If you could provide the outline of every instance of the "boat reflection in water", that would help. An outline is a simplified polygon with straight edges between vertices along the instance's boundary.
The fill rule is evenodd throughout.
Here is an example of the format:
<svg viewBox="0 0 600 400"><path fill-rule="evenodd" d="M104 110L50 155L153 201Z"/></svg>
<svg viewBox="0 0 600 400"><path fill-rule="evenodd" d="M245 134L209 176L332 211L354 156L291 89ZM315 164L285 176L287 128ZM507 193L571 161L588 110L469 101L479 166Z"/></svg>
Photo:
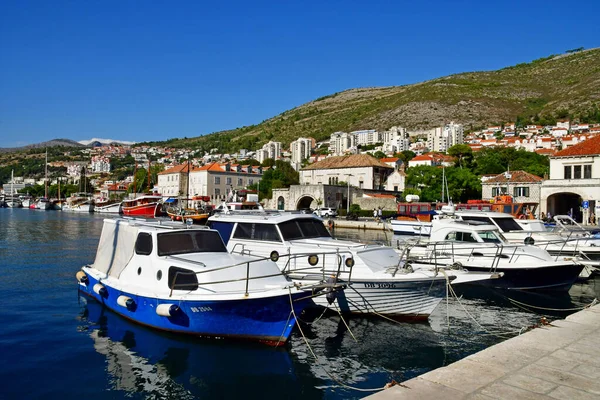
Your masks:
<svg viewBox="0 0 600 400"><path fill-rule="evenodd" d="M108 379L113 390L125 391L129 395L140 394L144 397L185 399L190 398L237 398L252 393L261 393L261 397L274 398L291 390L298 385L288 351L284 348L275 348L253 343L243 343L214 339L194 339L148 329L133 323L107 310L101 304L80 297L86 303L82 311L80 331L88 331L96 351L106 357Z"/></svg>

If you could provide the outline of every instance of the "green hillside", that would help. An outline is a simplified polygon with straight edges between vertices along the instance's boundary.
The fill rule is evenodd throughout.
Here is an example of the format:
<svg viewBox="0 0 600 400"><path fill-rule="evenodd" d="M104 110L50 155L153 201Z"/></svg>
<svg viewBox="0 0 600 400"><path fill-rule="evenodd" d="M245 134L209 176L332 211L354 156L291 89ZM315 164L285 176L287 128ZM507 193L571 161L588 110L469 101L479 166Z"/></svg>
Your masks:
<svg viewBox="0 0 600 400"><path fill-rule="evenodd" d="M165 142L175 147L190 146L206 150L217 148L223 151L235 151L241 148L255 149L270 140L282 141L285 145L299 137L312 137L318 140L327 139L333 131L349 131L363 129L386 129L396 124L413 129L431 128L452 120L465 125L466 129L476 129L484 126L518 120L522 123L534 122L540 124L551 123L558 118L570 117L580 119L586 122L600 122L600 48L544 58L495 71L462 73L411 85L374 88L353 89L320 98L285 112L260 124L211 134L195 138L175 139Z"/></svg>

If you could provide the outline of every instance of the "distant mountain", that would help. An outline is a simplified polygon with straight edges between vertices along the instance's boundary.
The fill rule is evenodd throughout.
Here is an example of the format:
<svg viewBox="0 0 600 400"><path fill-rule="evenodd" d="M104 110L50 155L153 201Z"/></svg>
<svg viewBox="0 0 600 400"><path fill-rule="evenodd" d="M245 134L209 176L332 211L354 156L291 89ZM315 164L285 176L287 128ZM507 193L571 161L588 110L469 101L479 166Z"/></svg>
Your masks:
<svg viewBox="0 0 600 400"><path fill-rule="evenodd" d="M396 124L412 130L429 129L452 121L463 124L466 130L474 130L483 127L518 121L524 124L532 123L539 125L550 124L561 118L579 119L583 122L600 122L600 48L581 51L577 49L563 55L547 57L494 71L460 73L410 85L352 89L322 97L282 113L258 124L192 138L172 139L165 142L153 142L175 147L192 147L207 151L215 147L228 153L241 149L257 149L270 140L283 142L284 146L300 137L313 137L318 141L328 139L333 132L367 129L388 129Z"/></svg>
<svg viewBox="0 0 600 400"><path fill-rule="evenodd" d="M115 144L132 145L136 143L137 142L110 139L94 138L93 138L89 140L84 140L77 142L79 143L86 146L91 146L93 147L101 145Z"/></svg>
<svg viewBox="0 0 600 400"><path fill-rule="evenodd" d="M23 146L19 147L5 148L0 148L0 153L18 152L25 151L34 148L39 148L59 146L70 147L86 147L79 142L68 139L55 139L40 143Z"/></svg>

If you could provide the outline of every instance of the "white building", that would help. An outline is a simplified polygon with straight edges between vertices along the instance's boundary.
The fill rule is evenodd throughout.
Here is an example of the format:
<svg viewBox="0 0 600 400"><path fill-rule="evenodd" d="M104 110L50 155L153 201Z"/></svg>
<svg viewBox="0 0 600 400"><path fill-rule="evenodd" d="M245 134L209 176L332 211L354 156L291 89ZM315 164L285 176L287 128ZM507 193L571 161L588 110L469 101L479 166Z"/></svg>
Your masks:
<svg viewBox="0 0 600 400"><path fill-rule="evenodd" d="M181 196L185 198L189 197L188 188L188 179L190 170L188 162L185 164L179 165L164 171L158 173L158 182L156 186L160 194L166 199L170 197L176 197Z"/></svg>
<svg viewBox="0 0 600 400"><path fill-rule="evenodd" d="M405 128L396 126L394 126L389 130L382 133L383 147L383 152L390 153L396 153L401 152L406 150L410 150L410 140L409 135Z"/></svg>
<svg viewBox="0 0 600 400"><path fill-rule="evenodd" d="M262 177L263 171L263 167L257 166L233 164L222 164L215 162L193 169L190 173L190 195L192 198L200 196L209 196L214 204L226 199L232 191L238 191L244 189L251 185L259 183ZM197 206L193 202L192 207Z"/></svg>
<svg viewBox="0 0 600 400"><path fill-rule="evenodd" d="M427 131L427 146L430 151L435 151L444 152L454 145L464 143L464 127L460 124L456 124L451 122L443 127L440 127Z"/></svg>
<svg viewBox="0 0 600 400"><path fill-rule="evenodd" d="M108 157L98 156L94 156L91 160L91 168L92 172L97 173L109 173L110 171L110 160Z"/></svg>
<svg viewBox="0 0 600 400"><path fill-rule="evenodd" d="M385 183L385 190L387 191L400 192L404 191L406 184L406 174L403 168L399 168L401 169L396 169L393 173L389 175Z"/></svg>
<svg viewBox="0 0 600 400"><path fill-rule="evenodd" d="M331 136L330 140L329 151L331 153L334 155L343 155L349 152L355 152L357 145L356 136L352 134L344 132L334 132Z"/></svg>
<svg viewBox="0 0 600 400"><path fill-rule="evenodd" d="M356 131L350 132L350 134L356 136L356 145L373 145L377 143L381 143L383 141L379 132L375 130L360 130Z"/></svg>
<svg viewBox="0 0 600 400"><path fill-rule="evenodd" d="M343 181L348 183L353 186L363 189L369 189L382 190L389 175L394 172L394 168L367 154L358 154L345 156L329 157L319 162L310 165L300 170L300 181L301 185L315 185L328 184L333 185Z"/></svg>
<svg viewBox="0 0 600 400"><path fill-rule="evenodd" d="M298 164L305 160L309 158L311 154L314 147L314 139L310 138L299 138L290 144L291 158L292 163L296 163Z"/></svg>
<svg viewBox="0 0 600 400"><path fill-rule="evenodd" d="M549 212L553 215L572 213L577 220L585 223L589 222L587 216L593 211L596 215L600 215L600 134L560 151L550 158L549 179L543 182L541 196L541 207L543 212ZM583 207L587 201L588 208Z"/></svg>
<svg viewBox="0 0 600 400"><path fill-rule="evenodd" d="M282 148L281 142L275 142L271 141L266 144L260 149L256 151L255 157L258 161L262 163L267 159L277 159L281 158L281 146Z"/></svg>

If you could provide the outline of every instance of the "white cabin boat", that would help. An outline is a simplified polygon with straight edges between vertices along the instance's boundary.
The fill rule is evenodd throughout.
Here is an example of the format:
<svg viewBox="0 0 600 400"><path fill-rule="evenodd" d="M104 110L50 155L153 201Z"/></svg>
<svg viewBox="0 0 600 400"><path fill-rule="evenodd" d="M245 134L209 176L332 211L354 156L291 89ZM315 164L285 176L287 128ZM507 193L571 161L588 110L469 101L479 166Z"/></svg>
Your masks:
<svg viewBox="0 0 600 400"><path fill-rule="evenodd" d="M337 240L331 237L320 218L312 214L281 212L248 211L215 214L209 218L208 225L220 232L229 250L234 253L249 254L276 259L280 269L300 285L329 279L329 282L340 282L349 286L334 298L316 297L315 304L328 307L332 301L342 312L384 314L396 318L427 319L446 294L446 285L454 276L447 277L434 268L410 268L391 247L364 244L346 240ZM303 257L289 258L298 255L314 255L313 262Z"/></svg>
<svg viewBox="0 0 600 400"><path fill-rule="evenodd" d="M423 262L441 266L458 265L470 271L503 273L500 279L476 282L480 284L506 289L537 290L568 290L576 280L584 266L574 260L562 259L557 260L543 249L532 245L509 243L496 226L475 221L465 221L447 218L434 221L429 242L412 248L410 254Z"/></svg>

